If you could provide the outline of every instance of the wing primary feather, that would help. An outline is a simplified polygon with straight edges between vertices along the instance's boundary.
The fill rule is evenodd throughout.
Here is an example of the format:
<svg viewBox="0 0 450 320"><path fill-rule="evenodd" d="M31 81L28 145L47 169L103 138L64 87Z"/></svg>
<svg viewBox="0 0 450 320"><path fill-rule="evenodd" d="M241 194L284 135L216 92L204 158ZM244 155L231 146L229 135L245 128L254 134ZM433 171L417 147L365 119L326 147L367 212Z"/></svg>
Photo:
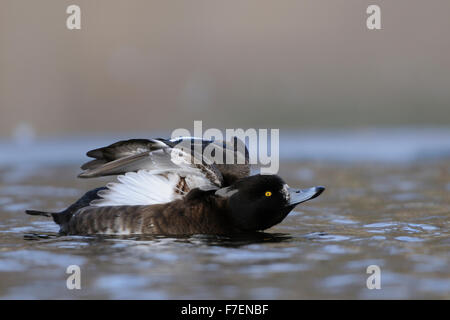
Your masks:
<svg viewBox="0 0 450 320"><path fill-rule="evenodd" d="M144 152L139 154L133 155L108 162L98 167L85 171L78 175L78 177L83 178L87 178L103 176L124 173L123 170L129 165L133 165L137 166L137 160L143 160L149 156L149 152Z"/></svg>

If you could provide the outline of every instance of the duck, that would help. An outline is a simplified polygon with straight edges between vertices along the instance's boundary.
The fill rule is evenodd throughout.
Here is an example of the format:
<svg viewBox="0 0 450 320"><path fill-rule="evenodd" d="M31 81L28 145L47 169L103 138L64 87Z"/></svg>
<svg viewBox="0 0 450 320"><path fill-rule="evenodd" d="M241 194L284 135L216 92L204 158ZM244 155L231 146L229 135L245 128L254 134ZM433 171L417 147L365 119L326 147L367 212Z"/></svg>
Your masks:
<svg viewBox="0 0 450 320"><path fill-rule="evenodd" d="M252 174L249 159L248 149L242 141L236 137L229 141L218 141L192 137L180 137L172 139L134 139L119 141L105 147L88 151L87 156L93 159L80 166L82 170L78 178L91 178L117 175L117 181L89 191L64 210L57 212L50 212L35 210L25 210L28 215L51 217L60 228L59 235L183 235L206 234L220 235L245 233L262 231L282 222L291 211L299 204L317 197L326 189L321 186L303 189L291 188L279 175L259 174ZM227 154L232 156L235 161L231 164L220 161L222 155L224 160ZM208 147L211 152L204 154Z"/></svg>

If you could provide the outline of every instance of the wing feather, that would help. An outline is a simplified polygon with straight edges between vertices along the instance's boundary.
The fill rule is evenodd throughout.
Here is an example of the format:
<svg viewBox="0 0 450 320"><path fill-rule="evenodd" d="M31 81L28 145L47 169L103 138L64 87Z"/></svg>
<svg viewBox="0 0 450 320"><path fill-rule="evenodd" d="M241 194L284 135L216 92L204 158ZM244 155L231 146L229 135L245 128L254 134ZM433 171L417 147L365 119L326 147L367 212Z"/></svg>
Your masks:
<svg viewBox="0 0 450 320"><path fill-rule="evenodd" d="M108 206L131 205L150 205L170 202L174 200L183 198L189 191L195 188L200 188L206 190L216 190L220 188L211 182L201 170L193 168L188 174L184 175L178 173L156 174L146 170L140 170L137 172L129 172L124 175L118 176L118 182L108 183L105 189L98 192L99 199L94 200L89 204L92 206ZM179 185L181 181L185 182L184 188L180 190Z"/></svg>
<svg viewBox="0 0 450 320"><path fill-rule="evenodd" d="M116 160L122 158L127 157L138 154L156 150L167 147L167 144L157 139L132 139L128 140L119 141L108 146L88 151L86 155L89 157L96 159L83 164L81 168L84 170L91 169L101 162L105 163Z"/></svg>
<svg viewBox="0 0 450 320"><path fill-rule="evenodd" d="M149 205L169 202L184 197L191 189L198 188L205 190L217 190L225 185L224 175L228 175L226 165L214 164L214 159L204 158L196 152L197 148L191 148L197 144L201 144L202 152L214 142L219 151L232 152L237 156L237 144L240 140L235 139L233 148L220 141L216 142L206 140L187 138L169 140L157 139L135 139L117 142L106 147L91 150L86 154L94 159L82 165L83 172L78 177L87 178L114 175L118 175L117 182L107 184L106 188L98 193L99 198L90 203L94 206ZM244 163L245 170L238 174L247 175L246 169L248 165L248 152L244 144ZM184 148L187 142L188 148Z"/></svg>

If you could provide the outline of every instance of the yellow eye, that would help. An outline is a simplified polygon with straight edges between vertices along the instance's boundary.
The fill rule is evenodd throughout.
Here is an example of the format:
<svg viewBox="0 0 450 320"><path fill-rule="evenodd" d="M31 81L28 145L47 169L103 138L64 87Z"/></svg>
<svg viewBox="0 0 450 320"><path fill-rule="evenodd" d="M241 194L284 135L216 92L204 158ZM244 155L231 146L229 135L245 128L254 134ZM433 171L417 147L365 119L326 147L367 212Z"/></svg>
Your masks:
<svg viewBox="0 0 450 320"><path fill-rule="evenodd" d="M269 191L266 191L265 194L266 197L269 197L273 194Z"/></svg>

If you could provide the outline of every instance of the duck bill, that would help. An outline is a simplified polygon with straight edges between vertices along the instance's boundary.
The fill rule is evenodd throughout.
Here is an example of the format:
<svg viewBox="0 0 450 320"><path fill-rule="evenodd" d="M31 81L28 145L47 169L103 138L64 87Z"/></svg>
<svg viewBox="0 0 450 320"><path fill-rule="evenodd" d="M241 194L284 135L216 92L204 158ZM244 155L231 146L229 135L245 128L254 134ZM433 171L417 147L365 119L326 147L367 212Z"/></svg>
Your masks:
<svg viewBox="0 0 450 320"><path fill-rule="evenodd" d="M290 196L288 206L295 206L301 203L315 198L319 196L325 189L325 188L321 186L317 186L319 187L315 187L306 189L300 189L288 188L289 196Z"/></svg>

